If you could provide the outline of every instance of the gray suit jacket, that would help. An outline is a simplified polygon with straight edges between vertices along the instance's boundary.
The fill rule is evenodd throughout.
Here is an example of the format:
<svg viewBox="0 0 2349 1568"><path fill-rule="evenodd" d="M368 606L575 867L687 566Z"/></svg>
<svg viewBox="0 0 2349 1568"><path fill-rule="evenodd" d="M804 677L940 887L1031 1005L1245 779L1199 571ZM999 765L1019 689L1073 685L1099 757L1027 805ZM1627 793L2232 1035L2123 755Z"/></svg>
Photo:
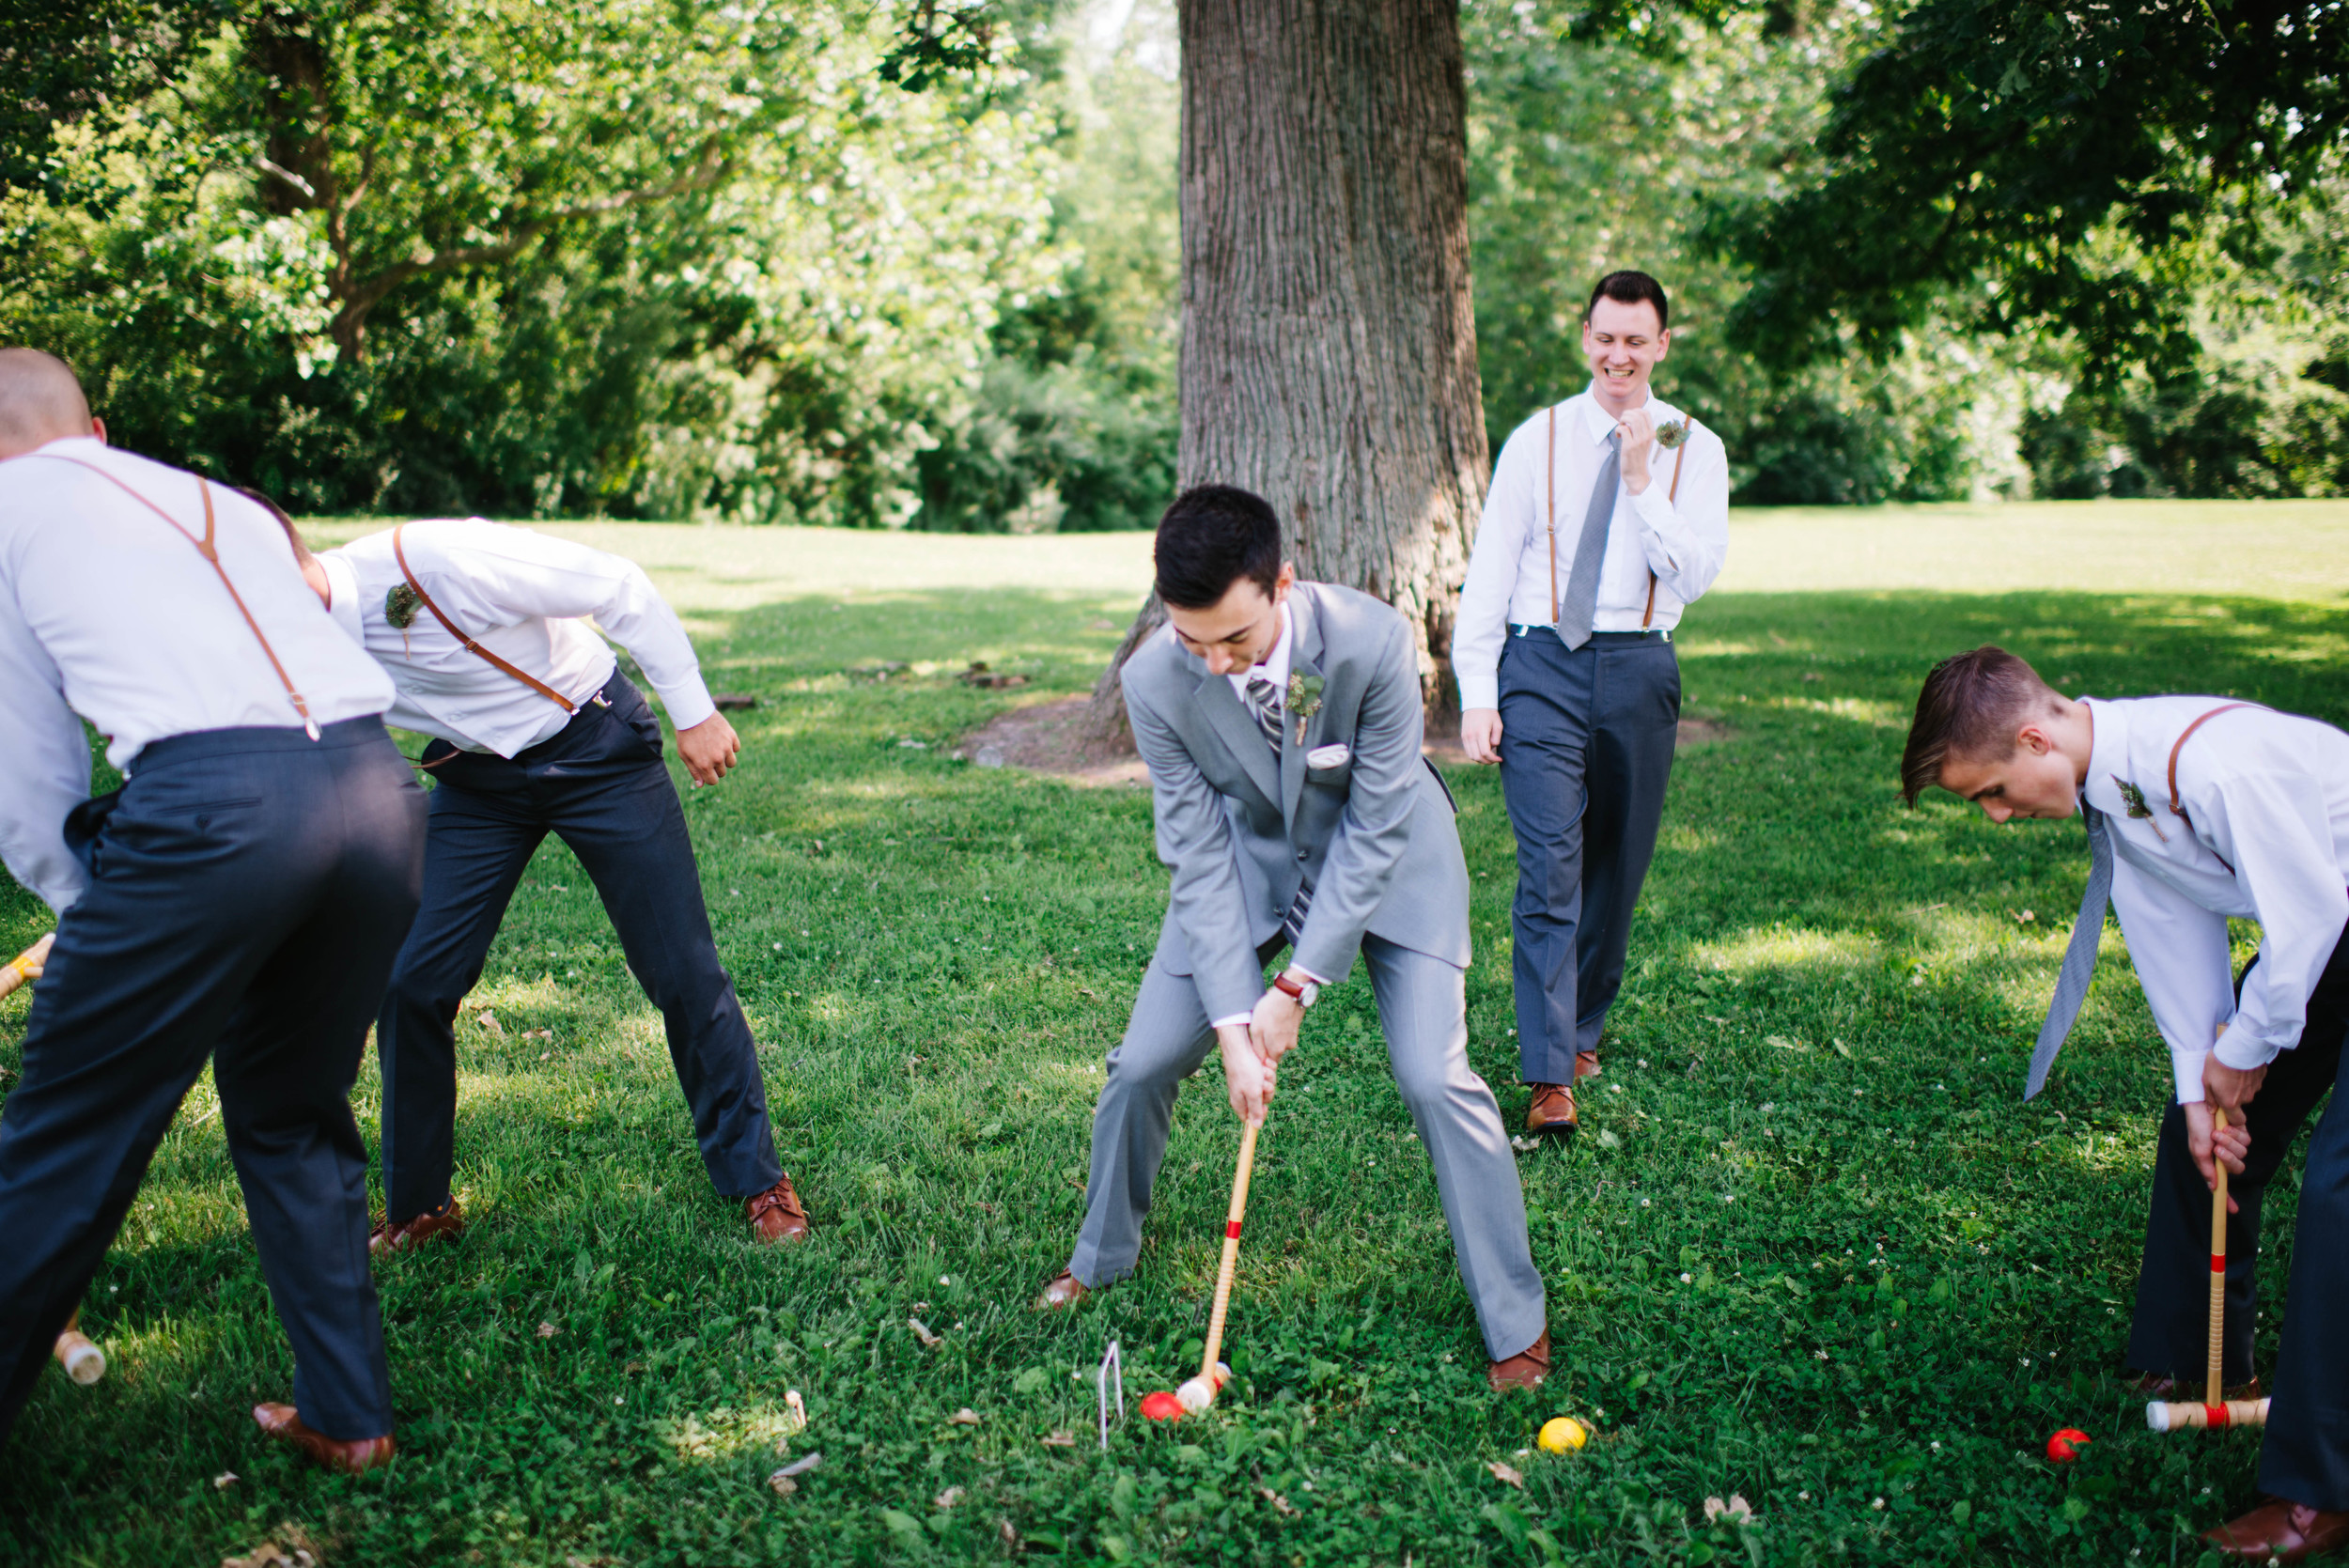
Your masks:
<svg viewBox="0 0 2349 1568"><path fill-rule="evenodd" d="M1174 874L1158 958L1171 972L1192 976L1210 1019L1250 1011L1265 988L1255 951L1275 936L1302 882L1315 891L1293 962L1333 982L1348 974L1365 932L1463 968L1470 958L1468 879L1449 794L1421 753L1423 720L1415 650L1404 617L1377 599L1342 586L1300 582L1291 595L1292 675L1322 676L1325 689L1299 745L1294 714L1285 719L1277 757L1233 688L1163 628L1131 655L1120 676L1132 731L1152 778L1159 854ZM1309 769L1307 753L1336 743L1349 749L1346 762Z"/></svg>

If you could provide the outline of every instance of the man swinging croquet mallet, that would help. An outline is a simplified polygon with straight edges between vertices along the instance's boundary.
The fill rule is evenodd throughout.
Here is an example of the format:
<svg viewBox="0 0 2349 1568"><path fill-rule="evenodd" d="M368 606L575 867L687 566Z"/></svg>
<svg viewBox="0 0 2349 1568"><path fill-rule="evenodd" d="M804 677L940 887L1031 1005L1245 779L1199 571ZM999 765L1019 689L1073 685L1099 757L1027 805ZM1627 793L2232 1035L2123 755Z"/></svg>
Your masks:
<svg viewBox="0 0 2349 1568"><path fill-rule="evenodd" d="M1538 1386L1550 1365L1543 1281L1531 1258L1521 1184L1493 1094L1467 1063L1464 970L1470 957L1468 879L1447 790L1422 756L1422 700L1413 641L1399 613L1349 588L1299 582L1282 555L1279 520L1267 501L1235 487L1201 487L1177 497L1157 530L1155 580L1170 623L1136 649L1121 673L1130 726L1151 775L1159 855L1173 871L1169 910L1097 1110L1086 1215L1068 1267L1048 1284L1039 1307L1064 1309L1132 1270L1179 1083L1220 1046L1232 1106L1246 1122L1261 1124L1283 1057L1320 986L1347 975L1359 951L1366 962L1400 1092L1431 1158L1464 1281L1480 1320L1494 1388ZM1263 968L1285 946L1292 960L1268 988Z"/></svg>
<svg viewBox="0 0 2349 1568"><path fill-rule="evenodd" d="M550 831L570 846L606 906L632 973L663 1016L671 1054L708 1172L719 1192L739 1200L754 1238L774 1243L804 1237L807 1218L776 1154L754 1038L713 939L687 824L664 763L660 724L604 642L579 618L589 616L634 656L669 708L688 771L698 785L717 783L735 764L739 742L708 694L685 629L636 565L579 544L475 519L412 522L313 557L288 520L284 525L299 562L335 622L388 672L397 691L389 722L435 737L420 759L432 779L421 909L393 970L376 1033L384 1087L381 1134L387 1213L369 1241L376 1253L402 1250L461 1230L464 1218L451 1189L457 1082L453 1026L528 862Z"/></svg>
<svg viewBox="0 0 2349 1568"><path fill-rule="evenodd" d="M2139 981L2172 1059L2175 1093L2160 1132L2129 1360L2148 1374L2148 1392L2200 1387L2209 1327L2209 1273L2220 1256L2226 1272L2224 1382L2249 1383L2255 1250L2261 1195L2294 1137L2338 1077L2349 997L2349 734L2312 720L2219 697L2167 696L2117 701L2062 698L2016 656L1985 646L1941 661L1924 682L1901 768L1908 800L1937 785L1980 804L1990 818L2084 816L2092 853L2086 893L2030 1068L2026 1098L2038 1093L2089 988L2108 899L2117 909ZM2272 1500L2204 1537L2231 1557L2291 1562L2349 1545L2349 1340L2339 1320L2349 1300L2349 1112L2336 1092L2307 1152L2289 1297L2259 1480ZM2232 1175L2235 1203L2222 1255L2207 1246L2210 1198L2221 1165ZM2237 982L2230 977L2229 917L2259 922L2261 953Z"/></svg>

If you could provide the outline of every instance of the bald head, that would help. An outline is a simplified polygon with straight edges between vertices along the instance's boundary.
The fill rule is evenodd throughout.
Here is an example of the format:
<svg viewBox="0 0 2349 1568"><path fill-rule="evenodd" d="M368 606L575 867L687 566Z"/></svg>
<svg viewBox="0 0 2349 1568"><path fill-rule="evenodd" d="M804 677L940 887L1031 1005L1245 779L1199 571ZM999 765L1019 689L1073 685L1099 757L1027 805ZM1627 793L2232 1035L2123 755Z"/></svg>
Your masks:
<svg viewBox="0 0 2349 1568"><path fill-rule="evenodd" d="M56 356L30 348L0 348L0 460L19 456L60 438L90 436L99 433L81 387L71 369Z"/></svg>

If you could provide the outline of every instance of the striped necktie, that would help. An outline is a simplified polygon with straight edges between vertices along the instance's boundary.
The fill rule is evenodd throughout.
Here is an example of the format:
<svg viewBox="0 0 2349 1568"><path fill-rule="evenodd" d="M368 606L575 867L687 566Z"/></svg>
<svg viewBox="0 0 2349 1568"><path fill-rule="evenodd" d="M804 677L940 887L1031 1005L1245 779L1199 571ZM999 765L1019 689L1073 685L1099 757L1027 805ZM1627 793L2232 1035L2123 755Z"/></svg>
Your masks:
<svg viewBox="0 0 2349 1568"><path fill-rule="evenodd" d="M2092 852L2091 867L2080 908L2058 977L2055 990L2029 1067L2025 1095L2027 1101L2041 1092L2055 1060L2076 1020L2090 986L2096 962L2113 878L2113 857L2106 814L2081 802Z"/></svg>
<svg viewBox="0 0 2349 1568"><path fill-rule="evenodd" d="M1247 704L1257 725L1273 750L1281 750L1283 705L1281 692L1271 680L1264 675L1252 674L1246 684Z"/></svg>

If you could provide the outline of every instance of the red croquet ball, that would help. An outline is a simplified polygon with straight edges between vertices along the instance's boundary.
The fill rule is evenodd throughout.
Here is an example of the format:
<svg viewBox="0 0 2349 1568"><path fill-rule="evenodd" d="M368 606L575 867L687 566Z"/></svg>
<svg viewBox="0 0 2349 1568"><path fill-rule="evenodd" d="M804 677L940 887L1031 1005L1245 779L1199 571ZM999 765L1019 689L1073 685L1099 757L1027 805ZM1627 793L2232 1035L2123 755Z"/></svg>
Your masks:
<svg viewBox="0 0 2349 1568"><path fill-rule="evenodd" d="M1151 1421L1178 1421L1185 1413L1179 1399L1172 1391L1158 1391L1146 1395L1141 1403L1141 1413Z"/></svg>
<svg viewBox="0 0 2349 1568"><path fill-rule="evenodd" d="M2080 1451L2093 1440L2079 1429L2066 1428L2054 1433L2047 1441L2046 1448L2046 1457L2053 1464L2067 1464L2077 1458Z"/></svg>

